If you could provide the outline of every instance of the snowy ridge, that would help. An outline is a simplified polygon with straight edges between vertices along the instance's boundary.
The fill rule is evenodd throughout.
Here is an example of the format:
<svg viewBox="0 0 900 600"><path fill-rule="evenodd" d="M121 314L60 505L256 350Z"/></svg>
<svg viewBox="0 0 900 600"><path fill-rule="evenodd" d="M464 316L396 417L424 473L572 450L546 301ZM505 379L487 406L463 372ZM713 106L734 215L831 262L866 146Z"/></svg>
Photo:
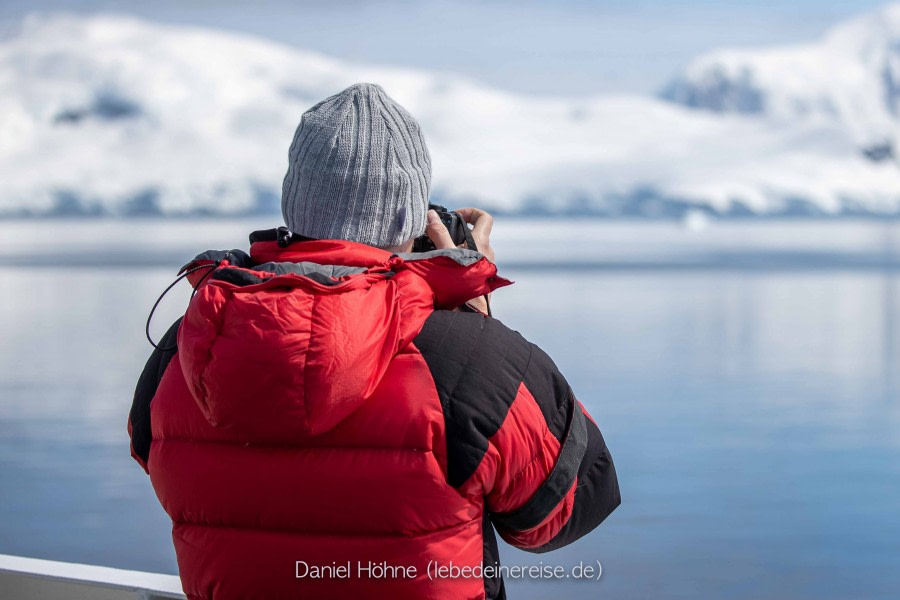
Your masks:
<svg viewBox="0 0 900 600"><path fill-rule="evenodd" d="M872 69L894 55L900 29L900 8L890 7L833 30L821 44L759 52L724 52L701 58L668 88L666 100L632 95L607 95L584 99L526 97L495 90L464 78L417 70L353 64L241 35L188 27L164 26L126 17L49 15L29 17L0 43L0 216L80 214L165 215L278 213L288 146L303 110L358 80L378 82L421 121L434 166L434 199L452 206L474 204L508 212L670 216L697 210L727 215L896 213L900 208L900 169L890 153L898 122Z"/></svg>
<svg viewBox="0 0 900 600"><path fill-rule="evenodd" d="M848 130L854 140L876 160L889 158L900 128L900 4L889 4L876 11L835 26L815 43L759 50L722 50L699 57L663 90L662 97L685 106L722 113L727 112L770 117L787 124L805 121L836 122Z"/></svg>

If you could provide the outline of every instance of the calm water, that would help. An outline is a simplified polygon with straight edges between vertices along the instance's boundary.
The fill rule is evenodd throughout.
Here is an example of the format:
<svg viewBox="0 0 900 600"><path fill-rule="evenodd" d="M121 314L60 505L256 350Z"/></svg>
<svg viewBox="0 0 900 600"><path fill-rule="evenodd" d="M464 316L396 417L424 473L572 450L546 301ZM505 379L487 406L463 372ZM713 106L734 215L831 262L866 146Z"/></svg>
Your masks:
<svg viewBox="0 0 900 600"><path fill-rule="evenodd" d="M730 225L692 231L672 225L513 222L496 226L496 246L501 269L518 283L496 294L495 314L549 351L602 428L619 470L624 504L594 533L555 554L533 555L504 547L506 564L602 562L604 572L600 582L509 581L512 598L858 598L896 598L900 592L900 341L899 228L869 223ZM182 262L206 247L245 247L245 232L269 223L49 223L0 222L0 552L175 573L168 522L145 475L129 456L125 422L137 376L151 349L142 334L147 310ZM185 305L186 285L167 297L152 330L158 336Z"/></svg>

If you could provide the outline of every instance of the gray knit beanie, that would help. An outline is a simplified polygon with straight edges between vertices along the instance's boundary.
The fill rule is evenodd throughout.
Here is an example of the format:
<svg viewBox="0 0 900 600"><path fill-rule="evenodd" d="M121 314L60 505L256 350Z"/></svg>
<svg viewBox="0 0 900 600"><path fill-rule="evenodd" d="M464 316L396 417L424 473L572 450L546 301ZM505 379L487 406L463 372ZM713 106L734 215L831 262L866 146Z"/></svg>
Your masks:
<svg viewBox="0 0 900 600"><path fill-rule="evenodd" d="M344 239L379 247L396 246L425 232L431 174L430 157L418 123L377 84L359 83L318 103L303 114L289 151L289 166L283 183L282 211L287 227L295 233L317 239Z"/></svg>

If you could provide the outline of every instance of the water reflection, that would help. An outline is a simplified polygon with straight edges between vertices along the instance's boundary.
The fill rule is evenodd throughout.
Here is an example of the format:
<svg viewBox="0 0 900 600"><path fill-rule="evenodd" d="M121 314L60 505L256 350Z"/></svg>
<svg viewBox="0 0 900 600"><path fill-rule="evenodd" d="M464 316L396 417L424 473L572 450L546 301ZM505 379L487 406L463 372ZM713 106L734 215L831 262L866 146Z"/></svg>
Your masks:
<svg viewBox="0 0 900 600"><path fill-rule="evenodd" d="M895 567L900 555L900 406L897 401L900 292L893 262L897 243L884 225L836 227L792 237L784 229L744 229L701 239L657 226L597 226L593 232L542 226L543 255L534 251L535 224L529 222L498 231L498 252L506 253L516 285L497 293L493 303L497 316L548 350L601 425L619 467L624 504L599 531L553 555L531 555L504 547L504 562L569 564L600 559L605 569L601 582L509 582L512 597L631 598L890 598L900 586ZM0 240L0 259L15 265L0 268L0 552L169 572L175 569L168 523L144 475L128 455L125 419L136 379L150 348L142 336L146 311L171 278L174 265L201 246L239 247L247 224L218 224L193 232L188 242L162 225L141 237L139 259L129 255L115 233L102 243L80 229L66 239L101 256L119 253L114 267L78 262L55 267L50 250L20 253ZM869 256L864 266L780 264L771 269L727 267L709 260L725 247L741 257L776 248L781 257L811 252ZM189 293L184 285L164 301L153 324L156 338L184 307ZM592 268L520 268L543 256L558 266L574 256L591 259ZM636 269L625 268L637 255L642 262ZM685 255L696 263L685 269Z"/></svg>
<svg viewBox="0 0 900 600"><path fill-rule="evenodd" d="M893 273L833 273L624 273L585 277L574 273L533 279L526 273L517 274L521 287L516 298L495 302L554 355L584 402L599 416L620 469L624 505L597 534L562 551L560 560L572 562L593 557L603 561L607 573L601 584L557 584L575 597L644 598L651 597L806 598L891 597L900 580L888 566L900 556L900 518L894 508L900 498L900 415L897 404L897 279ZM528 598L546 597L547 587L518 583L512 590ZM542 559L506 548L508 560L526 564Z"/></svg>

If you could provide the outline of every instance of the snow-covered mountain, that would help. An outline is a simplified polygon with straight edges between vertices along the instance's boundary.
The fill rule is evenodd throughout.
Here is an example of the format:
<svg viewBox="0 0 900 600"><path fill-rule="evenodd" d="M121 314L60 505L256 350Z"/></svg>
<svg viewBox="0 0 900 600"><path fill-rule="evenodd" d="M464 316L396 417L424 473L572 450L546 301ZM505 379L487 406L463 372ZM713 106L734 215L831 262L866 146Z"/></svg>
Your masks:
<svg viewBox="0 0 900 600"><path fill-rule="evenodd" d="M722 50L698 57L662 91L663 98L689 107L723 113L734 113L772 118L789 125L802 121L839 122L863 150L874 160L892 158L900 126L900 4L889 4L877 10L833 27L818 42L760 50Z"/></svg>
<svg viewBox="0 0 900 600"><path fill-rule="evenodd" d="M819 44L786 49L719 53L699 59L668 87L664 98L612 94L584 99L527 97L503 92L460 77L417 70L348 63L241 35L150 23L127 17L50 15L29 17L0 41L0 215L97 214L245 214L278 210L281 181L287 166L287 149L302 112L317 101L361 80L379 83L420 120L432 154L435 199L453 206L476 204L504 211L658 215L679 214L694 207L725 214L900 212L900 167L891 154L897 130L893 81L900 42L900 7L890 7L834 30Z"/></svg>

